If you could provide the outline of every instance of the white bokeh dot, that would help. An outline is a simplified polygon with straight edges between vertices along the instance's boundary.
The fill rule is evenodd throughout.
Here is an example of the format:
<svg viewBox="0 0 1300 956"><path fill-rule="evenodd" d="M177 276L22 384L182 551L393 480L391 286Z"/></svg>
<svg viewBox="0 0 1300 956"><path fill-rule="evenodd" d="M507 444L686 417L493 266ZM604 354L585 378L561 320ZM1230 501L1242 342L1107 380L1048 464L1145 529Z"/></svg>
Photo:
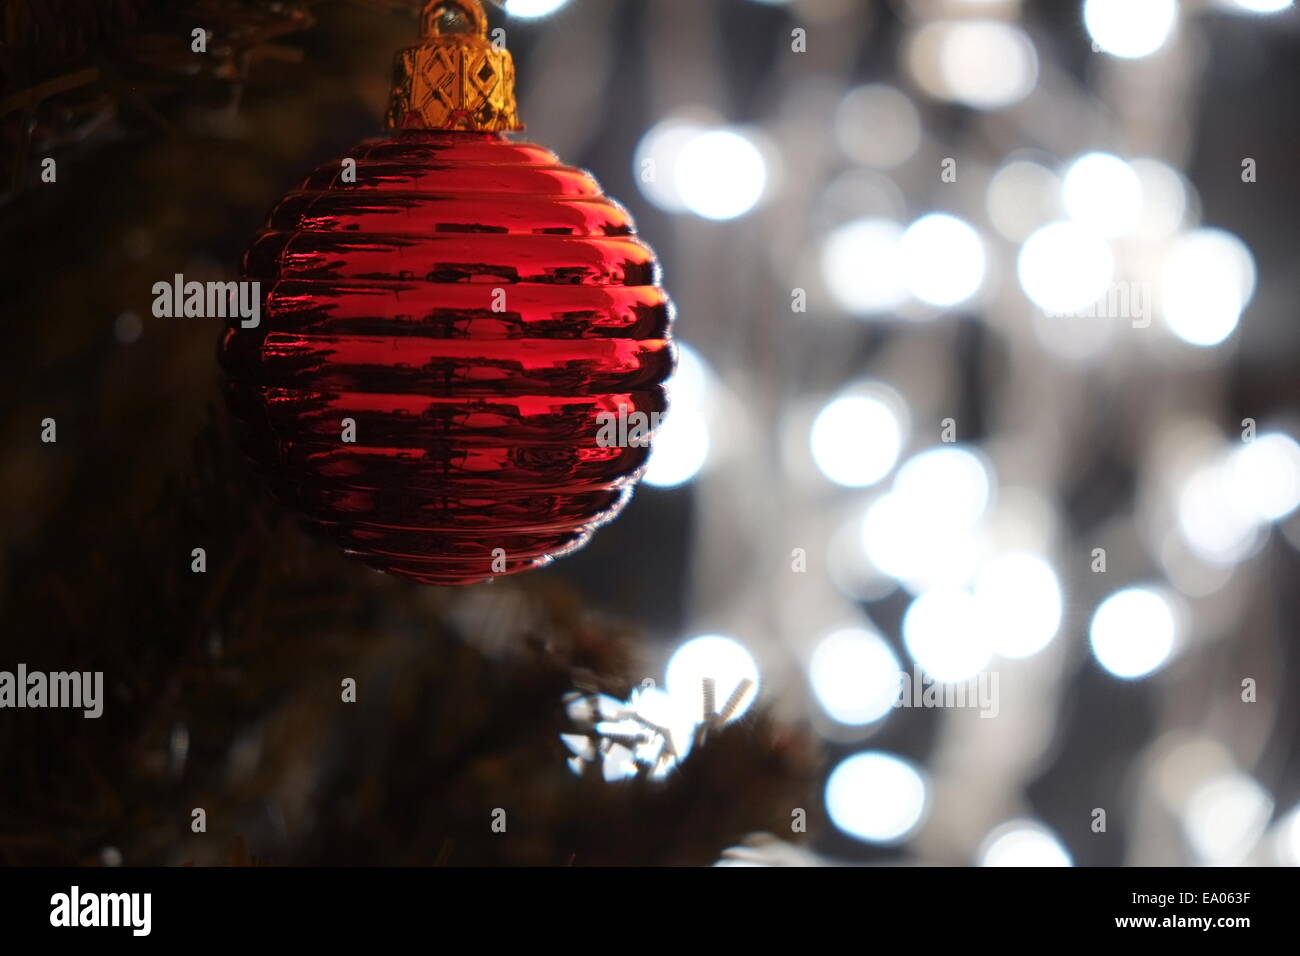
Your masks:
<svg viewBox="0 0 1300 956"><path fill-rule="evenodd" d="M890 712L900 694L900 663L889 645L876 633L859 628L848 628L829 634L819 642L813 653L808 670L809 680L820 704L830 717L844 725L864 725L880 719Z"/></svg>
<svg viewBox="0 0 1300 956"><path fill-rule="evenodd" d="M884 752L870 751L856 754L842 761L829 776L825 791L825 801L830 818L839 829L864 842L883 844L899 843L913 833L923 818L928 807L927 787L923 776L910 762Z"/></svg>
<svg viewBox="0 0 1300 956"><path fill-rule="evenodd" d="M906 285L915 297L926 303L943 307L956 305L970 298L980 289L985 277L986 257L983 243L978 233L966 222L947 214L930 214L919 219L906 230L899 243Z"/></svg>
<svg viewBox="0 0 1300 956"><path fill-rule="evenodd" d="M1178 9L1175 0L1086 0L1084 7L1084 20L1086 28L1094 43L1099 49L1118 57L1132 59L1150 55L1162 47L1168 39L1176 22Z"/></svg>
<svg viewBox="0 0 1300 956"><path fill-rule="evenodd" d="M1174 649L1177 635L1177 621L1174 608L1164 594L1150 588L1137 587L1121 590L1107 597L1096 609L1091 622L1089 636L1092 650L1099 663L1114 676L1129 679L1144 677L1160 668L1168 659Z"/></svg>
<svg viewBox="0 0 1300 956"><path fill-rule="evenodd" d="M901 450L903 428L894 412L886 403L874 397L863 395L854 395L834 399L819 413L813 423L810 435L810 449L817 467L831 481L846 487L863 487L879 481L893 468Z"/></svg>

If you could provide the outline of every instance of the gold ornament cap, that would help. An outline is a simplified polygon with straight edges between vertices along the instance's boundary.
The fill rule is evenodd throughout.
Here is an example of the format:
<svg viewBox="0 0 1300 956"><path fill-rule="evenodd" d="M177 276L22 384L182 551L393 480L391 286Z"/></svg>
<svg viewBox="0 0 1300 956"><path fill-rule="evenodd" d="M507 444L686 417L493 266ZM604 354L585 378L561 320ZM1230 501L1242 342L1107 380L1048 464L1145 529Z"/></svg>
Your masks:
<svg viewBox="0 0 1300 956"><path fill-rule="evenodd" d="M481 0L426 0L421 18L422 42L399 52L395 60L394 81L386 119L389 128L408 130L506 131L522 129L517 112L514 62L508 50L487 38L488 21Z"/></svg>

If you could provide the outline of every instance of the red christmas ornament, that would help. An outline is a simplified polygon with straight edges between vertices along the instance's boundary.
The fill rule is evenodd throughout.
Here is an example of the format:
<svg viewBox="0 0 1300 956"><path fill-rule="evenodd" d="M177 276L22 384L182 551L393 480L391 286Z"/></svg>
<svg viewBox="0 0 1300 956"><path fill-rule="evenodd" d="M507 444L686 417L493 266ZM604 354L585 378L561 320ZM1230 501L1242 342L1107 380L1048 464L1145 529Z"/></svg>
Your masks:
<svg viewBox="0 0 1300 956"><path fill-rule="evenodd" d="M644 468L650 449L642 442L609 443L667 409L663 384L672 371L671 310L652 251L635 237L633 219L585 172L566 166L543 147L510 141L503 133L516 128L511 57L486 39L487 20L477 0L444 0L425 5L423 43L400 54L389 123L396 133L360 144L343 160L322 165L275 207L245 256L244 278L261 282L264 298L260 325L226 330L220 348L231 409L246 423L246 447L281 500L348 551L377 568L428 583L458 585L539 567L584 545L596 527L619 514Z"/></svg>

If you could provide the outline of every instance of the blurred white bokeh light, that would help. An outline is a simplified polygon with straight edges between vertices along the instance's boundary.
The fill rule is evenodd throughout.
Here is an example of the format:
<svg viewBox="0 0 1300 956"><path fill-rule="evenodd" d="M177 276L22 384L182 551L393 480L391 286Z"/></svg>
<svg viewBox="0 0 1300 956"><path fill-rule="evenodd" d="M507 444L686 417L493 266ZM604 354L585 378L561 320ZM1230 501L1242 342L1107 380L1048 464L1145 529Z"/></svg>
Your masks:
<svg viewBox="0 0 1300 956"><path fill-rule="evenodd" d="M1146 676L1162 666L1173 651L1177 634L1177 622L1174 609L1166 596L1150 588L1136 587L1119 591L1106 598L1095 611L1090 626L1090 644L1096 659L1107 671L1120 678L1131 679Z"/></svg>
<svg viewBox="0 0 1300 956"><path fill-rule="evenodd" d="M1138 178L1141 194L1141 209L1134 232L1140 238L1157 241L1167 239L1184 226L1189 214L1189 185L1177 169L1159 160L1140 158L1132 161L1129 165Z"/></svg>
<svg viewBox="0 0 1300 956"><path fill-rule="evenodd" d="M1218 5L1225 9L1248 13L1274 13L1283 11L1292 7L1294 0L1219 0Z"/></svg>
<svg viewBox="0 0 1300 956"><path fill-rule="evenodd" d="M702 720L704 705L704 679L713 679L715 691L715 708L721 710L744 680L750 681L750 687L728 719L734 720L747 711L756 697L759 683L759 672L756 662L745 646L732 638L719 635L703 635L687 641L674 652L667 666L665 678L667 692L697 721Z"/></svg>
<svg viewBox="0 0 1300 956"><path fill-rule="evenodd" d="M900 842L914 832L926 813L928 800L926 783L920 772L909 762L884 752L868 751L846 758L831 773L825 789L825 802L832 822L845 833L867 843L888 844Z"/></svg>
<svg viewBox="0 0 1300 956"><path fill-rule="evenodd" d="M544 16L556 11L566 4L569 0L506 0L506 10L510 15L525 18L532 18Z"/></svg>
<svg viewBox="0 0 1300 956"><path fill-rule="evenodd" d="M864 725L878 720L889 713L900 694L900 662L888 644L877 634L858 627L835 631L821 640L814 651L809 666L809 680L820 704L829 716L840 723L853 726Z"/></svg>
<svg viewBox="0 0 1300 956"><path fill-rule="evenodd" d="M767 164L762 152L751 139L736 131L725 129L714 129L700 132L686 141L677 158L674 173L676 191L687 209L704 218L715 220L730 220L741 216L752 210L763 197L768 181Z"/></svg>
<svg viewBox="0 0 1300 956"><path fill-rule="evenodd" d="M979 290L984 281L986 257L983 243L978 233L966 222L947 214L930 214L917 220L903 234L900 244L905 281L912 294L921 301L941 307L953 306L967 300Z"/></svg>
<svg viewBox="0 0 1300 956"><path fill-rule="evenodd" d="M1300 804L1294 808L1275 825L1272 841L1274 856L1279 864L1292 867L1300 867Z"/></svg>
<svg viewBox="0 0 1300 956"><path fill-rule="evenodd" d="M1281 433L1266 433L1243 445L1231 455L1227 468L1227 482L1232 499L1261 521L1280 521L1300 506L1300 445L1288 435Z"/></svg>
<svg viewBox="0 0 1300 956"><path fill-rule="evenodd" d="M1202 863L1221 866L1238 864L1262 837L1273 810L1273 799L1254 779L1244 774L1234 772L1213 777L1203 782L1190 794L1183 812L1183 825L1189 841Z"/></svg>
<svg viewBox="0 0 1300 956"><path fill-rule="evenodd" d="M658 123L643 135L636 150L634 172L643 195L658 208L671 213L682 213L688 211L685 202L678 190L675 172L680 155L686 144L702 133L704 128L700 123L690 119L670 117Z"/></svg>
<svg viewBox="0 0 1300 956"><path fill-rule="evenodd" d="M1231 471L1226 461L1216 460L1196 468L1183 483L1177 495L1176 511L1179 528L1185 541L1200 559L1213 565L1228 566L1241 561L1255 550L1261 538L1257 516L1252 512L1250 503L1244 495L1235 493L1230 483Z"/></svg>
<svg viewBox="0 0 1300 956"><path fill-rule="evenodd" d="M1066 170L1062 183L1062 197L1067 213L1073 221L1107 236L1117 236L1129 232L1137 223L1142 209L1143 193L1138 175L1128 163L1116 156L1106 153L1094 152L1078 157Z"/></svg>
<svg viewBox="0 0 1300 956"><path fill-rule="evenodd" d="M1160 305L1163 318L1177 337L1190 344L1205 347L1217 345L1229 337L1236 328L1241 314L1252 298L1255 289L1256 269L1253 255L1243 242L1234 235L1219 229L1199 229L1179 237L1165 255L1160 281Z"/></svg>
<svg viewBox="0 0 1300 956"><path fill-rule="evenodd" d="M716 388L711 370L697 352L679 340L676 344L678 362L673 377L668 381L669 412L652 441L651 454L643 479L648 485L667 488L681 485L695 478L707 463L711 446L709 419Z"/></svg>
<svg viewBox="0 0 1300 956"><path fill-rule="evenodd" d="M1096 232L1072 222L1056 222L1036 231L1026 240L1019 254L1017 271L1021 287L1032 302L1049 315L1068 315L1086 309L1106 294L1114 275L1114 256L1107 241Z"/></svg>
<svg viewBox="0 0 1300 956"><path fill-rule="evenodd" d="M1153 53L1164 45L1173 30L1177 16L1176 0L1086 0L1084 7L1084 23L1096 47L1115 56L1125 58L1140 58Z"/></svg>
<svg viewBox="0 0 1300 956"><path fill-rule="evenodd" d="M978 854L979 865L986 867L1068 867L1073 865L1071 856L1052 832L1038 822L1030 820L1015 820L1002 824L990 833L983 843Z"/></svg>
<svg viewBox="0 0 1300 956"><path fill-rule="evenodd" d="M1030 37L1015 24L991 19L970 18L929 23L916 32L908 45L906 55L911 72L921 87L932 96L984 110L1000 109L1024 99L1036 86L1039 67L1037 53Z"/></svg>
<svg viewBox="0 0 1300 956"><path fill-rule="evenodd" d="M673 410L654 437L651 456L642 479L647 485L664 488L678 487L694 479L701 471L708 459L711 441L707 422L698 409L679 408Z"/></svg>
<svg viewBox="0 0 1300 956"><path fill-rule="evenodd" d="M817 467L831 481L847 487L863 487L879 481L893 468L901 450L903 429L893 410L883 401L865 394L835 398L816 416L810 434L810 449Z"/></svg>
<svg viewBox="0 0 1300 956"><path fill-rule="evenodd" d="M714 373L711 367L695 349L679 338L674 341L677 359L676 367L666 386L670 402L674 405L681 404L700 406L711 400L715 388Z"/></svg>
<svg viewBox="0 0 1300 956"><path fill-rule="evenodd" d="M935 586L964 584L974 570L976 555L976 526L989 507L994 478L982 457L963 447L941 446L915 455L899 470L889 493L878 498L866 511L860 528L863 551L875 567L917 593Z"/></svg>
<svg viewBox="0 0 1300 956"><path fill-rule="evenodd" d="M899 225L887 219L870 218L852 221L833 230L823 247L821 259L823 277L833 296L844 309L856 315L870 315L891 311L907 297L902 275L901 240L903 231Z"/></svg>
<svg viewBox="0 0 1300 956"><path fill-rule="evenodd" d="M974 595L992 642L994 652L1008 658L1024 658L1039 652L1051 642L1060 627L1062 612L1062 597L1058 578L1051 565L1039 555L1017 552L998 556L980 571L974 585Z"/></svg>
<svg viewBox="0 0 1300 956"><path fill-rule="evenodd" d="M982 456L963 446L943 445L922 452L909 459L899 471L894 483L894 491L917 501L923 501L938 518L958 529L966 528L983 516L990 502L992 483L989 467Z"/></svg>
<svg viewBox="0 0 1300 956"><path fill-rule="evenodd" d="M935 680L944 683L958 683L975 677L990 661L992 654L988 632L978 603L969 592L955 588L936 588L925 592L914 600L905 613L902 625L905 646L916 664Z"/></svg>
<svg viewBox="0 0 1300 956"><path fill-rule="evenodd" d="M915 594L942 583L962 583L973 568L974 556L969 546L968 529L955 529L934 518L927 508L926 502L892 491L879 497L867 508L860 525L860 539L862 550L873 567L883 574L903 584Z"/></svg>

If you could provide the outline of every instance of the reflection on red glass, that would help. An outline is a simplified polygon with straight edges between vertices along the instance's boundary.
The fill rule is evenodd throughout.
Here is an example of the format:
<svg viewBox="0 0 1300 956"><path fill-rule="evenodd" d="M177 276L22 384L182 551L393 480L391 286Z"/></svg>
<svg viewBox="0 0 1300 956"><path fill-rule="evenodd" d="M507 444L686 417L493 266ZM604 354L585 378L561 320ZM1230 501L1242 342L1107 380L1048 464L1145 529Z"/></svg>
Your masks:
<svg viewBox="0 0 1300 956"><path fill-rule="evenodd" d="M661 288L653 253L635 237L631 217L585 172L563 166L548 150L491 133L411 131L356 147L355 182L345 182L342 162L323 165L278 203L245 257L245 279L261 281L265 299L259 327L227 329L220 347L230 407L246 424L246 448L265 473L278 497L322 532L373 566L432 584L465 584L541 566L584 545L596 527L619 513L646 464L647 447L602 447L598 439L605 416L666 410L663 384L672 371L671 302ZM344 419L355 421L355 443L343 442Z"/></svg>

